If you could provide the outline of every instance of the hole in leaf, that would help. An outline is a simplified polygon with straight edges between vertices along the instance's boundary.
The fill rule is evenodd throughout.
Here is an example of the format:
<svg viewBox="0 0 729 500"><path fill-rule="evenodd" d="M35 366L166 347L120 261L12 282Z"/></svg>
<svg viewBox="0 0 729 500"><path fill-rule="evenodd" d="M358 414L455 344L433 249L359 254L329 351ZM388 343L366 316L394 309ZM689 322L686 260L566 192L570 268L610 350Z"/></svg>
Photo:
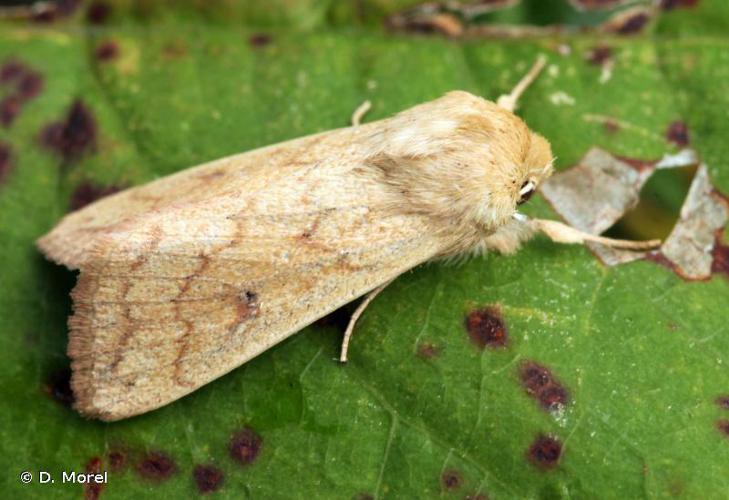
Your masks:
<svg viewBox="0 0 729 500"><path fill-rule="evenodd" d="M681 208L688 193L693 178L699 168L695 165L683 167L656 170L643 187L641 191L639 203L631 210L627 212L612 226L603 235L613 238L634 240L666 239L679 219Z"/></svg>

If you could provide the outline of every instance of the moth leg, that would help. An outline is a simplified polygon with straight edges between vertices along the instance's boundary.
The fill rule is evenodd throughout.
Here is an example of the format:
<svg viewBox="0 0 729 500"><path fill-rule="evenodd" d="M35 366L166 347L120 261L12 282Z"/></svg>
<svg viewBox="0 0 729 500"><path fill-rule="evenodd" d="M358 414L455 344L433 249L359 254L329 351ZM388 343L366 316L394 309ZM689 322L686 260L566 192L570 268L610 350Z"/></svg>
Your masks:
<svg viewBox="0 0 729 500"><path fill-rule="evenodd" d="M348 347L356 322L372 300L382 291L394 281L393 279L386 282L368 293L351 316L347 327L345 331L341 349L339 361L343 363L347 361L347 357Z"/></svg>
<svg viewBox="0 0 729 500"><path fill-rule="evenodd" d="M497 105L508 110L513 112L515 110L518 100L521 95L536 78L546 64L546 57L540 54L532 67L529 71L519 82L510 93L500 96L497 100Z"/></svg>
<svg viewBox="0 0 729 500"><path fill-rule="evenodd" d="M351 126L357 126L361 124L361 121L364 116L371 108L371 102L368 100L363 101L354 111L351 118Z"/></svg>
<svg viewBox="0 0 729 500"><path fill-rule="evenodd" d="M646 250L656 248L661 244L661 240L635 241L615 239L603 237L584 232L562 223L556 221L540 219L530 219L529 221L534 228L542 232L553 241L559 243L570 243L583 244L587 242L593 242L602 244L613 248L635 250Z"/></svg>

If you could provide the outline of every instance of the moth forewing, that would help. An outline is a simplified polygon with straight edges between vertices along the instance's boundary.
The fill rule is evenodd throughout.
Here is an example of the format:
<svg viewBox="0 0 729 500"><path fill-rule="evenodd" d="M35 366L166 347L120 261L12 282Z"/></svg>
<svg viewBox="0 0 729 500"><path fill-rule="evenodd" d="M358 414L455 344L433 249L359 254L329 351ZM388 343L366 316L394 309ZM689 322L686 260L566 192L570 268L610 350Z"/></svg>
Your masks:
<svg viewBox="0 0 729 500"><path fill-rule="evenodd" d="M167 404L231 370L324 315L439 253L452 244L426 215L394 207L391 188L378 180L380 174L369 172L368 151L362 144L376 123L297 140L204 165L103 200L70 215L38 244L53 259L81 269L79 280L73 292L74 314L70 320L69 353L73 367L72 384L80 412L109 421L136 415ZM85 241L82 253L70 246L71 241Z"/></svg>

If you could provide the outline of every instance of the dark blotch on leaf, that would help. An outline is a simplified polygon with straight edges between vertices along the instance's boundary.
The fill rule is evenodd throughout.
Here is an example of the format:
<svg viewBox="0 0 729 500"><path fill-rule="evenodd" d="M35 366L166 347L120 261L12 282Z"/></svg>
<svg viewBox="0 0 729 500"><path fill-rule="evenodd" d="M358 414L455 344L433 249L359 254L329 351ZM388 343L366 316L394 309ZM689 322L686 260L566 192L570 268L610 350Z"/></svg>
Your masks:
<svg viewBox="0 0 729 500"><path fill-rule="evenodd" d="M229 446L230 456L239 463L246 465L253 463L257 458L260 453L263 442L262 437L251 428L246 427L232 436Z"/></svg>
<svg viewBox="0 0 729 500"><path fill-rule="evenodd" d="M546 387L539 395L539 400L543 407L547 409L557 408L561 405L565 405L568 401L568 395L564 387L557 385L552 385L554 386Z"/></svg>
<svg viewBox="0 0 729 500"><path fill-rule="evenodd" d="M0 68L0 83L6 84L18 79L28 70L27 66L18 60L16 59L8 59Z"/></svg>
<svg viewBox="0 0 729 500"><path fill-rule="evenodd" d="M113 41L109 40L103 42L96 47L95 54L96 58L100 61L105 62L112 60L119 55L119 48L117 43Z"/></svg>
<svg viewBox="0 0 729 500"><path fill-rule="evenodd" d="M471 339L478 347L482 349L486 347L497 348L505 346L508 340L508 332L500 311L498 307L494 306L488 306L471 312L467 315L465 323L466 328Z"/></svg>
<svg viewBox="0 0 729 500"><path fill-rule="evenodd" d="M41 74L32 70L26 65L18 60L14 59L7 60L0 70L0 83L13 86L12 92L4 97L0 103L0 122L3 126L8 127L12 124L20 112L24 103L38 96L41 92L43 88L43 78Z"/></svg>
<svg viewBox="0 0 729 500"><path fill-rule="evenodd" d="M196 465L193 470L193 477L198 489L201 494L205 494L213 492L219 489L223 485L224 479L224 475L222 470L216 467L209 465Z"/></svg>
<svg viewBox="0 0 729 500"><path fill-rule="evenodd" d="M67 162L77 159L89 151L95 148L97 132L95 119L87 107L79 100L75 100L71 106L65 119L61 122L55 122L48 125L42 130L40 138L42 144L58 154Z"/></svg>
<svg viewBox="0 0 729 500"><path fill-rule="evenodd" d="M699 0L661 0L660 7L665 10L671 10L677 8L692 8L698 5Z"/></svg>
<svg viewBox="0 0 729 500"><path fill-rule="evenodd" d="M33 71L28 71L20 77L17 85L18 97L23 101L28 101L38 96L43 89L44 84L42 75L40 73Z"/></svg>
<svg viewBox="0 0 729 500"><path fill-rule="evenodd" d="M4 183L9 175L9 174L12 169L12 163L13 161L11 148L8 144L0 142L0 184Z"/></svg>
<svg viewBox="0 0 729 500"><path fill-rule="evenodd" d="M90 4L87 10L86 14L86 18L89 23L96 24L104 24L108 19L112 11L112 7L107 2L99 1L95 1Z"/></svg>
<svg viewBox="0 0 729 500"><path fill-rule="evenodd" d="M686 147L689 143L689 136L688 129L686 125L683 121L678 120L669 124L665 133L667 140L672 142L681 147Z"/></svg>
<svg viewBox="0 0 729 500"><path fill-rule="evenodd" d="M452 491L457 489L461 487L463 481L462 477L458 471L452 470L446 470L441 476L441 484L444 490L448 491Z"/></svg>
<svg viewBox="0 0 729 500"><path fill-rule="evenodd" d="M266 33L258 33L250 36L249 41L250 46L257 48L265 47L271 43L273 39L271 35Z"/></svg>
<svg viewBox="0 0 729 500"><path fill-rule="evenodd" d="M601 66L607 63L611 60L612 56L612 48L608 46L602 45L603 46L598 46L589 51L586 57L586 59L589 63L597 66Z"/></svg>
<svg viewBox="0 0 729 500"><path fill-rule="evenodd" d="M127 451L123 449L111 449L107 454L107 461L109 465L109 469L114 472L118 472L122 471L126 468L128 455Z"/></svg>
<svg viewBox="0 0 729 500"><path fill-rule="evenodd" d="M0 100L0 124L4 127L9 127L15 120L21 109L21 101L16 95L9 95Z"/></svg>
<svg viewBox="0 0 729 500"><path fill-rule="evenodd" d="M72 373L70 368L65 368L52 373L50 377L47 378L44 384L44 391L55 401L67 407L71 407L75 400L73 392L70 383Z"/></svg>
<svg viewBox="0 0 729 500"><path fill-rule="evenodd" d="M569 402L569 395L567 389L557 380L549 369L532 361L525 361L520 364L519 373L522 385L528 394L538 400L541 406L546 410L553 410L565 405Z"/></svg>
<svg viewBox="0 0 729 500"><path fill-rule="evenodd" d="M98 482L86 482L83 486L85 500L96 500L99 498L104 487L104 483ZM97 474L102 473L102 460L98 457L92 457L85 467L85 473L90 474Z"/></svg>
<svg viewBox="0 0 729 500"><path fill-rule="evenodd" d="M527 458L531 463L542 470L546 470L554 468L558 463L560 459L562 451L562 445L559 440L551 436L539 435L530 446L527 452Z"/></svg>
<svg viewBox="0 0 729 500"><path fill-rule="evenodd" d="M77 210L103 197L119 192L122 188L115 186L98 186L88 182L84 182L75 189L71 197L70 204L70 210L73 211Z"/></svg>
<svg viewBox="0 0 729 500"><path fill-rule="evenodd" d="M726 437L729 438L729 420L725 419L722 419L718 420L716 425L718 430Z"/></svg>
<svg viewBox="0 0 729 500"><path fill-rule="evenodd" d="M728 410L729 410L729 395L724 395L726 396L721 396L716 399L715 401L718 406L723 409Z"/></svg>
<svg viewBox="0 0 729 500"><path fill-rule="evenodd" d="M161 452L150 452L142 458L136 467L137 473L144 478L156 481L161 481L169 479L178 469L172 458Z"/></svg>

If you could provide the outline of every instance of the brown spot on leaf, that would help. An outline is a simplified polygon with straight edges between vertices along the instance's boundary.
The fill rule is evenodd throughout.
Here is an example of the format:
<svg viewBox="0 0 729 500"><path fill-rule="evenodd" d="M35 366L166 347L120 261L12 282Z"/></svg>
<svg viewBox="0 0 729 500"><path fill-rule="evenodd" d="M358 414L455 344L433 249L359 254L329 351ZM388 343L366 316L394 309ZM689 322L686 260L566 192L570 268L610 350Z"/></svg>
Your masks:
<svg viewBox="0 0 729 500"><path fill-rule="evenodd" d="M248 41L251 47L257 48L261 48L266 46L270 44L273 40L272 35L265 33L258 33L250 36Z"/></svg>
<svg viewBox="0 0 729 500"><path fill-rule="evenodd" d="M686 125L683 121L677 120L669 124L665 133L667 140L681 147L686 147L689 143L689 136L688 129Z"/></svg>
<svg viewBox="0 0 729 500"><path fill-rule="evenodd" d="M17 84L17 90L19 99L24 102L32 99L38 96L42 92L44 83L42 75L40 73L33 71L29 71L21 76Z"/></svg>
<svg viewBox="0 0 729 500"><path fill-rule="evenodd" d="M173 459L164 453L155 451L147 454L139 461L135 468L138 474L144 478L155 481L163 481L168 479L177 471L177 467Z"/></svg>
<svg viewBox="0 0 729 500"><path fill-rule="evenodd" d="M127 465L128 455L128 450L121 448L117 448L108 451L106 456L109 468L112 472L120 472L126 469Z"/></svg>
<svg viewBox="0 0 729 500"><path fill-rule="evenodd" d="M202 494L207 494L218 490L223 485L224 479L223 471L219 468L209 465L196 465L193 470L193 477L198 490Z"/></svg>
<svg viewBox="0 0 729 500"><path fill-rule="evenodd" d="M0 103L0 123L5 127L9 127L14 121L20 112L24 103L38 96L41 92L43 88L43 78L40 73L32 70L27 65L16 59L8 59L0 69L0 83L12 86L12 92L4 97Z"/></svg>
<svg viewBox="0 0 729 500"><path fill-rule="evenodd" d="M10 145L2 142L0 142L0 184L4 183L7 179L12 169L13 163L13 156L12 151Z"/></svg>
<svg viewBox="0 0 729 500"><path fill-rule="evenodd" d="M89 23L94 24L102 24L106 23L112 12L112 7L107 2L101 1L93 1L89 6L86 12L86 18Z"/></svg>
<svg viewBox="0 0 729 500"><path fill-rule="evenodd" d="M441 478L441 484L443 489L447 491L452 491L457 489L461 487L463 482L462 476L458 471L454 470L447 470L442 473Z"/></svg>
<svg viewBox="0 0 729 500"><path fill-rule="evenodd" d="M87 182L83 182L73 191L70 202L70 210L74 211L84 207L106 196L119 192L122 188L115 186L100 186Z"/></svg>
<svg viewBox="0 0 729 500"><path fill-rule="evenodd" d="M27 65L16 59L7 59L0 68L0 83L6 84L18 80L28 69Z"/></svg>
<svg viewBox="0 0 729 500"><path fill-rule="evenodd" d="M729 395L724 395L726 396L721 396L716 399L715 401L717 405L721 408L725 410L729 410Z"/></svg>
<svg viewBox="0 0 729 500"><path fill-rule="evenodd" d="M103 482L89 481L83 484L84 496L85 500L98 500L105 485ZM102 461L100 457L92 457L85 467L85 474L102 474Z"/></svg>
<svg viewBox="0 0 729 500"><path fill-rule="evenodd" d="M417 349L417 355L422 358L428 360L433 359L439 356L441 352L441 348L430 342L420 343Z"/></svg>
<svg viewBox="0 0 729 500"><path fill-rule="evenodd" d="M569 395L567 390L555 377L549 369L539 364L532 361L523 361L519 367L519 374L522 385L528 394L536 399L540 404L542 408L549 411L557 409L565 405L569 402Z"/></svg>
<svg viewBox="0 0 729 500"><path fill-rule="evenodd" d="M21 101L16 95L9 95L0 100L0 124L6 128L12 125L21 110Z"/></svg>
<svg viewBox="0 0 729 500"><path fill-rule="evenodd" d="M242 465L248 465L254 462L259 455L262 447L263 441L261 436L248 426L241 430L232 436L229 446L230 456Z"/></svg>
<svg viewBox="0 0 729 500"><path fill-rule="evenodd" d="M47 125L41 132L40 139L42 145L60 155L65 162L75 160L96 147L97 129L95 120L89 109L81 100L77 99L71 105L64 120Z"/></svg>
<svg viewBox="0 0 729 500"><path fill-rule="evenodd" d="M591 64L598 66L602 66L606 64L612 60L612 48L608 46L604 45L600 45L595 47L588 52L586 56L586 60Z"/></svg>
<svg viewBox="0 0 729 500"><path fill-rule="evenodd" d="M116 58L119 54L119 47L117 43L111 40L107 40L98 45L95 51L95 55L98 60L103 62L107 62L112 60Z"/></svg>
<svg viewBox="0 0 729 500"><path fill-rule="evenodd" d="M46 380L43 386L44 391L55 401L64 406L71 407L75 400L73 392L70 383L72 373L70 368L63 368L52 373Z"/></svg>
<svg viewBox="0 0 729 500"><path fill-rule="evenodd" d="M542 435L538 435L530 446L527 452L527 458L531 463L540 469L547 470L554 468L559 462L562 452L562 445L560 441L554 437Z"/></svg>
<svg viewBox="0 0 729 500"><path fill-rule="evenodd" d="M650 10L642 7L636 7L619 12L602 25L604 31L625 35L632 35L639 34L645 28L652 18Z"/></svg>
<svg viewBox="0 0 729 500"><path fill-rule="evenodd" d="M716 425L718 430L726 437L729 438L729 420L725 419L722 419L718 420Z"/></svg>
<svg viewBox="0 0 729 500"><path fill-rule="evenodd" d="M699 0L661 0L660 7L665 10L670 10L678 8L694 8L699 4Z"/></svg>
<svg viewBox="0 0 729 500"><path fill-rule="evenodd" d="M474 344L482 349L486 347L495 348L504 347L508 340L508 331L500 310L497 306L489 306L472 311L467 315L465 324L469 335Z"/></svg>

